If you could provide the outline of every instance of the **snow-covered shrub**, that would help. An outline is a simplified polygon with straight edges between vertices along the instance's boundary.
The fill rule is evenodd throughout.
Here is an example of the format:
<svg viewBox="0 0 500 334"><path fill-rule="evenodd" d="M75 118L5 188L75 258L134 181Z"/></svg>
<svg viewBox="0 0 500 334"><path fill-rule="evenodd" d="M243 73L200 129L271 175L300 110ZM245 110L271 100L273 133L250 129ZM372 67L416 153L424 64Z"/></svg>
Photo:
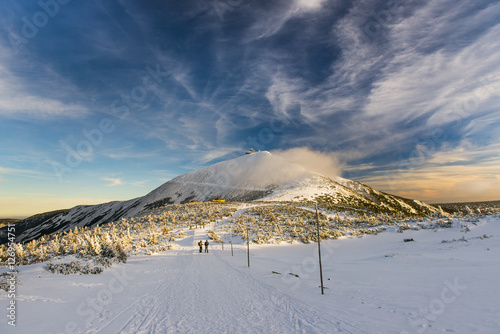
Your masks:
<svg viewBox="0 0 500 334"><path fill-rule="evenodd" d="M159 237L157 233L151 232L147 239L147 243L150 245L155 245L159 244Z"/></svg>
<svg viewBox="0 0 500 334"><path fill-rule="evenodd" d="M84 234L83 237L85 242L82 248L80 254L85 255L96 256L101 254L102 248L100 243L98 239L95 235L93 236L88 234Z"/></svg>
<svg viewBox="0 0 500 334"><path fill-rule="evenodd" d="M118 262L126 263L128 255L124 250L119 240L115 238L113 239L106 233L101 240L102 250L100 255L104 258L113 259L117 259Z"/></svg>
<svg viewBox="0 0 500 334"><path fill-rule="evenodd" d="M185 237L186 235L183 231L182 229L181 231L180 231L176 233L170 233L170 238L167 240L171 241L176 240L174 239L178 238L180 239Z"/></svg>
<svg viewBox="0 0 500 334"><path fill-rule="evenodd" d="M8 273L4 273L0 274L0 289L6 291L4 292L9 292L12 282L16 282L14 283L18 285L22 283L18 278L18 270L14 270L14 271ZM11 279L14 278L14 280L13 281L9 280Z"/></svg>
<svg viewBox="0 0 500 334"><path fill-rule="evenodd" d="M437 222L436 222L435 226L437 227L444 228L451 228L453 225L453 221L450 219L446 219L448 220L441 220Z"/></svg>
<svg viewBox="0 0 500 334"><path fill-rule="evenodd" d="M22 244L17 243L12 245L15 251L15 256L16 264L19 265L29 264L29 259L27 258L27 254L25 250L24 249Z"/></svg>
<svg viewBox="0 0 500 334"><path fill-rule="evenodd" d="M239 216L229 221L234 224L233 226L234 234L239 235L246 241L246 231L247 227L257 235L253 239L253 243L270 243L280 238L280 240L287 240L292 243L295 240L300 240L304 242L310 242L312 234L316 232L316 212L298 207L297 203L282 203L277 204L255 207L249 209ZM322 239L330 237L330 230L334 230L338 227L330 227L327 217L322 213L319 214L322 237Z"/></svg>
<svg viewBox="0 0 500 334"><path fill-rule="evenodd" d="M253 243L258 244L264 244L269 243L269 242L271 239L272 238L271 235L263 235L262 233L258 233L256 237L252 240Z"/></svg>
<svg viewBox="0 0 500 334"><path fill-rule="evenodd" d="M409 224L405 223L403 223L399 225L399 228L397 232L399 233L403 233L404 229L405 230L411 229L410 228Z"/></svg>
<svg viewBox="0 0 500 334"><path fill-rule="evenodd" d="M212 230L208 230L208 237L214 241L212 242L218 243L222 243L223 241L224 240L220 239L216 232Z"/></svg>
<svg viewBox="0 0 500 334"><path fill-rule="evenodd" d="M95 257L97 258L93 258L93 260L94 264L102 266L105 268L107 268L111 267L114 262L116 262L117 261L113 258L101 257Z"/></svg>
<svg viewBox="0 0 500 334"><path fill-rule="evenodd" d="M2 263L6 261L9 258L8 249L6 245L0 245L0 260Z"/></svg>
<svg viewBox="0 0 500 334"><path fill-rule="evenodd" d="M31 262L34 263L43 262L49 259L49 257L47 253L47 247L45 246L41 246L31 252L32 260Z"/></svg>
<svg viewBox="0 0 500 334"><path fill-rule="evenodd" d="M343 236L342 232L335 230L331 230L330 233L330 238L335 239L337 239Z"/></svg>
<svg viewBox="0 0 500 334"><path fill-rule="evenodd" d="M47 270L55 274L61 274L65 275L76 274L99 274L103 272L105 268L98 266L91 266L89 261L84 265L79 261L73 261L69 263L61 263L57 264L51 263L47 263Z"/></svg>
<svg viewBox="0 0 500 334"><path fill-rule="evenodd" d="M26 251L30 252L35 251L38 245L39 245L39 241L35 240L33 240L25 244Z"/></svg>

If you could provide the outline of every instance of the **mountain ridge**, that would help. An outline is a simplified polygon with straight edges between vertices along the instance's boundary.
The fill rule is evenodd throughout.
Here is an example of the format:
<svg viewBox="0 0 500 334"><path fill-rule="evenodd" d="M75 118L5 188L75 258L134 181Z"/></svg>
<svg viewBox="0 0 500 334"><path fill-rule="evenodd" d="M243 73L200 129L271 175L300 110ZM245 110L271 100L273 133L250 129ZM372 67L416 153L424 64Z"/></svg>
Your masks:
<svg viewBox="0 0 500 334"><path fill-rule="evenodd" d="M432 214L438 212L436 208L422 202L408 199L381 192L359 182L338 177L331 178L309 170L295 163L291 163L266 151L249 154L214 164L179 176L161 185L144 196L124 201L115 201L94 205L79 205L67 210L36 215L37 219L26 219L16 224L16 242L25 242L39 238L43 235L70 230L76 227L82 227L108 223L119 219L132 217L140 213L169 204L181 204L193 201L209 201L220 198L230 202L263 201L318 201L320 205L336 207L349 207L353 209L381 212L402 212L406 214ZM0 229L0 242L5 244L5 234Z"/></svg>

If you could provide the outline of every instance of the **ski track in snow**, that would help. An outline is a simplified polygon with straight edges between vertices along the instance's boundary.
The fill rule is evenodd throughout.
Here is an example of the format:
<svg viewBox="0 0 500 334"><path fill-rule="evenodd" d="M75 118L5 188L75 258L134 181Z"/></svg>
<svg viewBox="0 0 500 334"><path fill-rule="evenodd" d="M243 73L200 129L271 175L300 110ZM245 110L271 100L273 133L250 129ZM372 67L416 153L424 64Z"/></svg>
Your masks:
<svg viewBox="0 0 500 334"><path fill-rule="evenodd" d="M109 310L104 309L98 317L100 321L87 329L86 333L100 334L109 333L136 333L140 334L165 333L191 333L204 332L227 333L307 333L341 332L346 333L367 333L340 319L335 319L271 287L257 281L243 271L233 267L217 255L217 251L199 254L197 246L178 250L174 261L163 270L165 278L144 296L138 299L116 316L111 317ZM190 237L194 246L201 239L206 239L206 229L196 229Z"/></svg>

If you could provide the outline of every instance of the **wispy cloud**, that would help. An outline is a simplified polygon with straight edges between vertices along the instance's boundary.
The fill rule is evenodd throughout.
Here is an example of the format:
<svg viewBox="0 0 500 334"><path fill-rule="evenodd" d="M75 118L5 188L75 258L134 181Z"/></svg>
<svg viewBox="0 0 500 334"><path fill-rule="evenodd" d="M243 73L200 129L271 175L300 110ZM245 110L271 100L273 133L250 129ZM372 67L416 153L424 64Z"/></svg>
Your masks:
<svg viewBox="0 0 500 334"><path fill-rule="evenodd" d="M110 183L106 185L108 186L118 186L126 184L120 179L118 178L101 178L101 180L109 182Z"/></svg>
<svg viewBox="0 0 500 334"><path fill-rule="evenodd" d="M365 109L366 115L375 119L381 123L407 121L428 113L433 113L428 124L432 126L455 121L457 117L468 117L483 110L488 109L488 105L498 105L500 101L497 93L500 86L500 71L497 66L500 62L500 45L495 42L500 32L500 24L475 42L458 53L448 54L443 51L425 55L414 54L402 56L406 59L396 59L386 66L385 71L387 75L384 79L376 82Z"/></svg>
<svg viewBox="0 0 500 334"><path fill-rule="evenodd" d="M70 102L65 102L61 100L61 92L68 89L67 83L60 83L60 86L52 86L54 97L45 95L43 96L29 88L33 83L26 84L25 79L15 74L9 67L13 60L14 55L5 53L0 58L0 117L23 119L33 118L38 119L80 118L89 114L88 109L81 105ZM52 79L42 77L41 80L46 80L45 84L48 85ZM5 48L7 46L1 45Z"/></svg>
<svg viewBox="0 0 500 334"><path fill-rule="evenodd" d="M40 172L31 170L18 169L8 168L4 168L0 166L0 178L2 175L6 175L25 176L32 176L37 177L35 176L40 175Z"/></svg>
<svg viewBox="0 0 500 334"><path fill-rule="evenodd" d="M312 13L317 13L326 1L322 0L295 0L293 1L280 2L277 6L273 8L273 3L269 2L261 8L254 7L254 14L257 19L253 25L249 30L248 39L252 40L256 39L267 38L275 34L293 17L306 15Z"/></svg>
<svg viewBox="0 0 500 334"><path fill-rule="evenodd" d="M146 152L138 148L131 144L130 144L126 146L115 146L101 150L100 154L106 157L117 160L130 159L137 160L141 160L158 157L160 152L150 151Z"/></svg>
<svg viewBox="0 0 500 334"><path fill-rule="evenodd" d="M35 96L30 96L21 92L17 92L12 94L0 94L0 115L5 117L14 118L24 118L28 117L40 119L67 118L83 117L87 113L86 109L76 105L68 105L56 100L53 100Z"/></svg>
<svg viewBox="0 0 500 334"><path fill-rule="evenodd" d="M287 142L320 145L325 137L341 144L340 150L357 159L387 153L396 148L396 152L414 149L419 137L439 127L445 132L452 126L456 130L463 130L474 118L476 124L482 124L480 118L492 118L499 105L500 73L498 69L500 50L496 38L500 33L500 27L492 18L500 15L500 4L476 6L472 3L453 4L452 10L442 10L452 3L444 1L432 1L412 8L398 9L376 39L370 41L363 30L365 22L376 21L370 14L370 9L355 3L347 14L333 27L334 37L342 51L342 57L332 64L332 74L319 84L313 85L302 77L291 76L285 66L282 72L275 75L266 95L278 116L290 117L291 111L296 112L292 119L304 121L315 129L315 135L306 137L286 138ZM451 34L457 40L456 44L448 42ZM423 29L422 36L414 36Z"/></svg>
<svg viewBox="0 0 500 334"><path fill-rule="evenodd" d="M149 181L145 180L141 181L124 181L120 178L108 177L101 178L101 180L108 182L109 182L106 186L112 187L116 186L131 185L136 187L140 187L144 186L145 183Z"/></svg>

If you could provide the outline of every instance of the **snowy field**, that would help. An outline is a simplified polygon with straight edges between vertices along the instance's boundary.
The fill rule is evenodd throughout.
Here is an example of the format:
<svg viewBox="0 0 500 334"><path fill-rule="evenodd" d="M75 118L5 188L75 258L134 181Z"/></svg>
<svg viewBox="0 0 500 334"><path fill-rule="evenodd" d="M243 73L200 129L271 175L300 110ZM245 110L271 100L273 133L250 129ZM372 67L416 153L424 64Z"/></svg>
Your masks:
<svg viewBox="0 0 500 334"><path fill-rule="evenodd" d="M125 264L115 264L100 275L55 275L47 271L45 262L20 267L16 301L16 327L8 326L7 309L10 300L6 292L0 290L0 303L5 314L0 324L0 333L266 333L500 333L500 217L486 216L475 221L454 219L453 228L409 230L399 233L389 229L382 233L360 237L346 237L322 242L323 272L326 293L321 296L317 258L317 244L311 244L250 245L250 268L247 267L246 244L239 238L233 238L234 257L227 242L222 250L220 244L211 245L209 254L199 254L196 244L200 239L206 239L209 228L189 230L174 249L153 254L131 256Z"/></svg>

